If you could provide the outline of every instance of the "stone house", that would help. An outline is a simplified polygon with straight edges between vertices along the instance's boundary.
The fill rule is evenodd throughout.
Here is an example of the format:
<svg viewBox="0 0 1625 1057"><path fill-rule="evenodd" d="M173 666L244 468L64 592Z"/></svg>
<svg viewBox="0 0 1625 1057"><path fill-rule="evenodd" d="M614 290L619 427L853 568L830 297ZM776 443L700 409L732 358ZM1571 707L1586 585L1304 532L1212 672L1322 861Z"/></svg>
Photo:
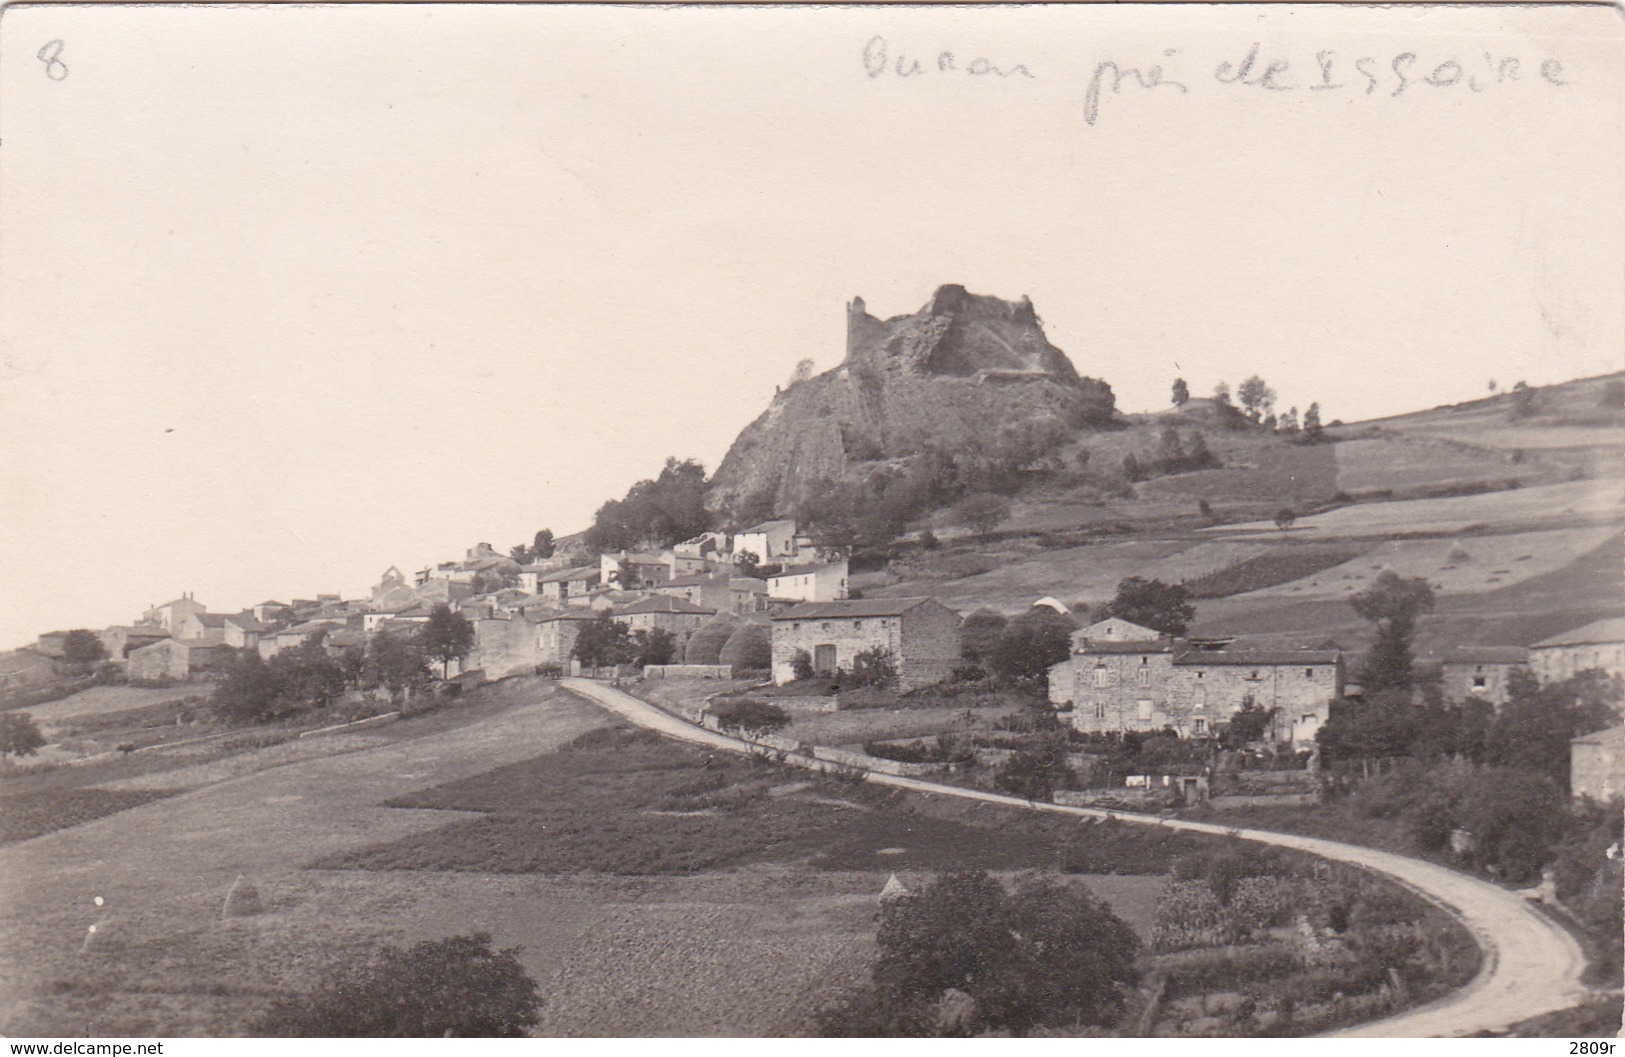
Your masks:
<svg viewBox="0 0 1625 1057"><path fill-rule="evenodd" d="M766 521L735 533L732 540L732 553L736 557L747 551L755 554L762 564L780 563L785 557L794 557L798 553L796 545L797 528L795 520L782 519Z"/></svg>
<svg viewBox="0 0 1625 1057"><path fill-rule="evenodd" d="M1080 631L1072 657L1050 669L1049 699L1060 709L1071 709L1072 726L1083 732L1154 731L1170 728L1183 737L1206 737L1248 703L1275 711L1272 740L1307 748L1329 716L1330 704L1344 693L1344 664L1339 650L1269 650L1201 648L1163 636L1147 639L1131 628L1111 628L1112 637L1090 640Z"/></svg>
<svg viewBox="0 0 1625 1057"><path fill-rule="evenodd" d="M473 582L433 578L414 588L413 597L417 603L430 606L441 604L452 605L476 594Z"/></svg>
<svg viewBox="0 0 1625 1057"><path fill-rule="evenodd" d="M223 633L222 640L225 644L234 648L249 649L257 649L259 637L273 628L256 617L251 610L236 614L228 615L223 618Z"/></svg>
<svg viewBox="0 0 1625 1057"><path fill-rule="evenodd" d="M170 637L170 633L154 625L134 625L130 626L111 626L98 634L111 660L123 660L133 651Z"/></svg>
<svg viewBox="0 0 1625 1057"><path fill-rule="evenodd" d="M556 664L568 669L572 658L572 652L582 624L597 619L598 614L586 608L575 608L560 612L537 613L528 610L524 618L536 624L537 664Z"/></svg>
<svg viewBox="0 0 1625 1057"><path fill-rule="evenodd" d="M39 635L34 646L34 651L45 656L58 659L64 656L68 632L64 630L48 632Z"/></svg>
<svg viewBox="0 0 1625 1057"><path fill-rule="evenodd" d="M785 599L810 602L827 602L845 599L848 594L848 562L843 559L828 563L792 566L767 579L768 596L773 599Z"/></svg>
<svg viewBox="0 0 1625 1057"><path fill-rule="evenodd" d="M615 619L628 625L632 632L662 630L673 634L680 652L690 634L717 614L717 609L697 605L681 598L655 594L615 609Z"/></svg>
<svg viewBox="0 0 1625 1057"><path fill-rule="evenodd" d="M729 543L727 533L708 531L697 536L673 545L674 554L681 558L718 560L726 561Z"/></svg>
<svg viewBox="0 0 1625 1057"><path fill-rule="evenodd" d="M372 607L378 609L386 609L399 605L402 599L414 597L414 586L396 566L391 565L381 576L379 583L371 588L370 595Z"/></svg>
<svg viewBox="0 0 1625 1057"><path fill-rule="evenodd" d="M161 626L173 636L178 634L178 629L185 616L191 613L200 613L206 611L206 607L196 602L189 591L179 598L158 606L150 607L142 616L140 623Z"/></svg>
<svg viewBox="0 0 1625 1057"><path fill-rule="evenodd" d="M289 606L276 600L265 600L249 609L257 619L268 624L276 623L283 619L289 610Z"/></svg>
<svg viewBox="0 0 1625 1057"><path fill-rule="evenodd" d="M515 673L532 671L541 660L540 645L535 624L521 616L512 617L502 616L474 621L475 641L466 663L466 668L483 670L488 678L499 678Z"/></svg>
<svg viewBox="0 0 1625 1057"><path fill-rule="evenodd" d="M196 675L218 667L229 657L231 650L222 643L168 638L134 650L129 655L126 672L129 680L135 683L145 683L167 681L184 681Z"/></svg>
<svg viewBox="0 0 1625 1057"><path fill-rule="evenodd" d="M217 614L200 611L187 612L181 619L178 627L174 632L174 638L188 640L199 640L218 643L225 641L225 614Z"/></svg>
<svg viewBox="0 0 1625 1057"><path fill-rule="evenodd" d="M735 576L729 578L729 604L726 608L735 614L744 615L761 612L767 609L768 591L766 581L755 577L743 577Z"/></svg>
<svg viewBox="0 0 1625 1057"><path fill-rule="evenodd" d="M1521 647L1493 646L1466 646L1449 650L1440 659L1443 697L1447 702L1458 703L1469 698L1479 698L1500 707L1508 702L1508 680L1513 671L1528 670L1528 651Z"/></svg>
<svg viewBox="0 0 1625 1057"><path fill-rule="evenodd" d="M916 597L810 602L792 606L771 616L773 682L782 685L793 680L796 653L804 650L819 674L850 669L856 655L879 647L889 652L896 666L900 691L945 681L960 664L960 616L936 599Z"/></svg>
<svg viewBox="0 0 1625 1057"><path fill-rule="evenodd" d="M1542 640L1529 647L1529 662L1532 672L1544 683L1561 681L1588 669L1601 669L1613 675L1625 676L1625 618L1608 618Z"/></svg>
<svg viewBox="0 0 1625 1057"><path fill-rule="evenodd" d="M1625 795L1625 725L1582 736L1571 741L1571 794L1577 798L1585 796L1604 802Z"/></svg>
<svg viewBox="0 0 1625 1057"><path fill-rule="evenodd" d="M536 576L533 593L552 604L574 603L598 588L603 581L599 566L593 565L554 571Z"/></svg>
<svg viewBox="0 0 1625 1057"><path fill-rule="evenodd" d="M709 608L716 611L733 611L732 594L730 587L731 576L725 574L708 574L683 576L651 586L648 590L654 595L678 598L695 605Z"/></svg>
<svg viewBox="0 0 1625 1057"><path fill-rule="evenodd" d="M621 568L628 565L640 584L651 584L663 582L674 578L675 556L671 551L659 553L640 553L632 552L608 553L600 555L599 564L600 583L605 586L613 584L624 589L620 581Z"/></svg>

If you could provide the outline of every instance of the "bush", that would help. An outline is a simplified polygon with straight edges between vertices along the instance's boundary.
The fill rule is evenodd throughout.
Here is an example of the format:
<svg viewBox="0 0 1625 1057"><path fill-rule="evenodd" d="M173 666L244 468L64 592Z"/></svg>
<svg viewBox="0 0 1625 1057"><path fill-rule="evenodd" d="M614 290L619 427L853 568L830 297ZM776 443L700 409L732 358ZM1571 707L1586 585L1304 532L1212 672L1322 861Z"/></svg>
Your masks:
<svg viewBox="0 0 1625 1057"><path fill-rule="evenodd" d="M804 649L797 648L792 658L792 670L795 680L803 680L810 679L814 676L815 672L812 656Z"/></svg>
<svg viewBox="0 0 1625 1057"><path fill-rule="evenodd" d="M691 665L717 665L721 663L720 654L728 640L737 628L737 622L728 616L719 616L695 631L690 637L685 647L684 663Z"/></svg>
<svg viewBox="0 0 1625 1057"><path fill-rule="evenodd" d="M721 729L752 736L775 733L790 724L790 716L783 708L752 698L719 698L708 707L708 713L715 718Z"/></svg>
<svg viewBox="0 0 1625 1057"><path fill-rule="evenodd" d="M854 687L877 686L889 686L896 680L896 664L890 651L883 647L874 647L855 655L848 681Z"/></svg>
<svg viewBox="0 0 1625 1057"><path fill-rule="evenodd" d="M769 629L764 625L747 623L739 626L728 639L719 654L719 663L730 665L736 673L752 669L766 669L771 667L771 641Z"/></svg>
<svg viewBox="0 0 1625 1057"><path fill-rule="evenodd" d="M520 1037L537 1024L540 1002L536 985L516 959L517 948L492 951L488 933L476 934L420 943L408 949L387 947L371 965L341 968L307 995L278 1001L253 1025L256 1035L287 1037Z"/></svg>

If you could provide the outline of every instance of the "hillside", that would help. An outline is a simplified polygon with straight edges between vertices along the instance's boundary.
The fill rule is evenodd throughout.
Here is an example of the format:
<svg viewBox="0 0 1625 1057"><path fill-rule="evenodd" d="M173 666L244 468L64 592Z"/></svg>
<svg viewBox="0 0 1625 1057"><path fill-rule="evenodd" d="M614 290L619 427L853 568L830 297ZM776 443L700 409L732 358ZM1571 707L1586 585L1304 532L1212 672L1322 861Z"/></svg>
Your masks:
<svg viewBox="0 0 1625 1057"><path fill-rule="evenodd" d="M963 611L985 605L1013 614L1045 594L1092 606L1110 599L1119 580L1130 574L1189 584L1198 595L1196 631L1284 644L1332 639L1349 648L1363 647L1368 630L1344 599L1385 568L1431 580L1439 597L1438 610L1423 622L1420 645L1429 650L1467 642L1522 645L1625 608L1625 410L1602 406L1605 387L1625 375L1572 381L1537 391L1529 414L1515 416L1510 393L1391 418L1328 428L1325 443L1303 446L1253 430L1219 431L1202 413L1139 416L1122 430L1080 437L1091 467L1118 465L1125 454L1148 457L1169 425L1188 437L1200 427L1223 467L1152 478L1111 494L1061 479L1016 495L1012 516L991 539L974 539L942 512L927 521L941 546L904 548L884 568L857 575L853 585L871 595L933 594ZM1301 515L1289 530L1277 529L1272 517L1283 506Z"/></svg>
<svg viewBox="0 0 1625 1057"><path fill-rule="evenodd" d="M973 446L989 422L1005 424L1031 419L1056 420L1071 428L1111 421L1113 406L1110 387L1102 381L1081 377L1065 354L1048 341L1030 300L1009 302L946 285L917 313L880 320L868 313L861 297L849 304L846 357L838 367L780 390L767 410L742 431L714 474L707 502L712 509L731 512L785 510L808 481L856 476L862 466L912 454L933 446L957 450Z"/></svg>

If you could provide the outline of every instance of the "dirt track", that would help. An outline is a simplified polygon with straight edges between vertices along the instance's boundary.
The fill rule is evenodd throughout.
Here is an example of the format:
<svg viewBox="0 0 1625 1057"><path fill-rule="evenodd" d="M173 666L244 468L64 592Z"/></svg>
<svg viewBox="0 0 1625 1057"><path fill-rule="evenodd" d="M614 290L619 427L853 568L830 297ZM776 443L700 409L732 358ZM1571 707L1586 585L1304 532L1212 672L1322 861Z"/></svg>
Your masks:
<svg viewBox="0 0 1625 1057"><path fill-rule="evenodd" d="M1335 1033L1346 1037L1445 1037L1503 1030L1516 1022L1575 1005L1588 994L1579 980L1586 964L1580 947L1567 932L1538 913L1520 895L1429 862L1348 844L1297 835L1230 828L1200 822L1162 819L1025 801L1010 796L913 779L871 773L868 782L1080 817L1113 816L1121 820L1237 837L1301 850L1380 871L1451 911L1471 930L1484 952L1484 967L1474 981L1450 996L1429 1005ZM581 679L565 679L560 685L632 722L678 739L736 752L749 751L746 743L693 725L611 687Z"/></svg>

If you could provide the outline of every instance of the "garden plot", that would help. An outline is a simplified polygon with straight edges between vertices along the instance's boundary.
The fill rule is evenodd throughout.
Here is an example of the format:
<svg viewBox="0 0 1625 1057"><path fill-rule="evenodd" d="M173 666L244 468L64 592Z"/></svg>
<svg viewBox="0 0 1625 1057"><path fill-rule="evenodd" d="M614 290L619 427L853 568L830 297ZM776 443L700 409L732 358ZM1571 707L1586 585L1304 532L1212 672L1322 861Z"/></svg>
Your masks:
<svg viewBox="0 0 1625 1057"><path fill-rule="evenodd" d="M1502 528L1571 525L1581 521L1618 522L1625 507L1625 482L1614 480L1588 480L1466 496L1355 504L1298 520L1291 533L1295 537L1317 539L1365 536L1463 532L1491 527ZM1257 521L1213 528L1204 531L1225 535L1250 534L1261 538L1281 535L1272 521Z"/></svg>
<svg viewBox="0 0 1625 1057"><path fill-rule="evenodd" d="M179 701L190 697L203 698L210 693L208 684L186 684L167 688L145 688L129 686L96 686L64 698L23 709L41 726L55 725L92 716L102 716Z"/></svg>
<svg viewBox="0 0 1625 1057"><path fill-rule="evenodd" d="M1042 553L989 572L949 582L929 584L929 593L963 612L986 606L1012 614L1021 612L1039 598L1054 595L1069 605L1081 599L1096 602L1112 599L1121 580L1130 576L1156 577L1170 583L1211 573L1266 551L1270 545L1255 541L1182 541L1148 540L1097 544ZM877 595L907 596L924 590L920 583L905 580L873 592Z"/></svg>
<svg viewBox="0 0 1625 1057"><path fill-rule="evenodd" d="M1509 452L1491 453L1453 443L1409 437L1377 437L1344 441L1333 446L1336 456L1338 489L1351 494L1380 488L1400 492L1426 487L1519 477L1526 480L1540 472L1540 467L1518 465L1512 462Z"/></svg>
<svg viewBox="0 0 1625 1057"><path fill-rule="evenodd" d="M1603 527L1550 530L1491 536L1473 536L1454 541L1444 539L1400 540L1379 544L1358 557L1302 579L1248 593L1247 598L1306 600L1344 597L1364 589L1385 569L1403 576L1425 578L1438 594L1470 594L1510 586L1557 571L1618 535L1616 529Z"/></svg>

